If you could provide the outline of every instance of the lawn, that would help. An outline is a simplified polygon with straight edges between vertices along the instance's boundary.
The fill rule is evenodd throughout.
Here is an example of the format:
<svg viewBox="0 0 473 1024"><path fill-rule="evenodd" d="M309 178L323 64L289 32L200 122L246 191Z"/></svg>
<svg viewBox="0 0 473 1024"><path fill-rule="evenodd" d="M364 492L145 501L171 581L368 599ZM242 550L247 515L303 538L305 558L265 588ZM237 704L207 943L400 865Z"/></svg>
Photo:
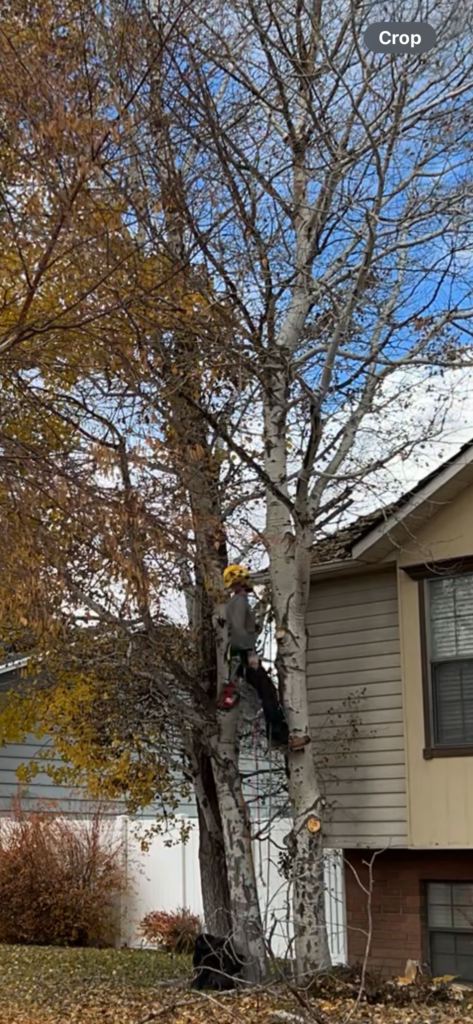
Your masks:
<svg viewBox="0 0 473 1024"><path fill-rule="evenodd" d="M40 1021L45 1024L98 1021L108 1024L112 1021L135 1022L155 1003L162 1000L163 982L179 978L182 986L192 976L189 958L168 955L148 950L104 950L0 945L0 1024L11 1024Z"/></svg>
<svg viewBox="0 0 473 1024"><path fill-rule="evenodd" d="M454 1004L397 1008L384 1005L356 1007L347 999L323 999L311 1002L311 1013L307 1013L284 986L270 993L232 993L220 998L210 994L197 994L189 990L188 983L191 973L189 959L145 950L96 950L0 946L0 1024L290 1024L345 1024L359 1022L380 1024L473 1024L473 1015L471 1006Z"/></svg>

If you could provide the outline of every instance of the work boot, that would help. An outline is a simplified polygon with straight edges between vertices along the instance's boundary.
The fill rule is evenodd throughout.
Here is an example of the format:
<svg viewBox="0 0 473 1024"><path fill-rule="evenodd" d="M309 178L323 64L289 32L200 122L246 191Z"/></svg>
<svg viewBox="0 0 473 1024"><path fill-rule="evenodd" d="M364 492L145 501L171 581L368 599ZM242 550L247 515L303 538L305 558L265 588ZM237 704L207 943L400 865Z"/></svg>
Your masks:
<svg viewBox="0 0 473 1024"><path fill-rule="evenodd" d="M303 750L311 741L309 735L302 735L294 734L289 737L289 750L292 752L297 752Z"/></svg>

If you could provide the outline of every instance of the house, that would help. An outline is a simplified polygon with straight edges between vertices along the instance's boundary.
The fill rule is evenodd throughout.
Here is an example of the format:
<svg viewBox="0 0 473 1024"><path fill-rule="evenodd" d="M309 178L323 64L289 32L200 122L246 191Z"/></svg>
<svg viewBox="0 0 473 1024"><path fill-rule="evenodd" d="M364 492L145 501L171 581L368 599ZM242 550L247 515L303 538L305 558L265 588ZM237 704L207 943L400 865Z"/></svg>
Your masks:
<svg viewBox="0 0 473 1024"><path fill-rule="evenodd" d="M473 441L392 506L365 518L315 546L312 562L312 583L307 617L309 701L314 751L327 802L325 836L327 850L344 850L345 881L329 856L327 862L329 931L334 960L344 960L344 912L348 960L363 960L371 933L370 963L389 974L402 974L408 958L428 963L435 975L454 974L473 982ZM196 843L155 867L146 864L144 873L159 881L150 884L140 905L144 912L161 904L165 897L199 909ZM16 787L16 769L34 754L33 738L29 747L0 749L0 811L5 812ZM46 777L36 777L30 793L57 799L58 791ZM195 806L181 807L184 818L195 821ZM263 894L267 869L259 864L260 850L256 853ZM183 879L179 893L170 883L171 871ZM67 804L65 792L60 794L62 804L76 814L79 805Z"/></svg>
<svg viewBox="0 0 473 1024"><path fill-rule="evenodd" d="M149 806L133 817L127 815L125 805L118 801L107 808L107 837L113 836L123 846L124 864L132 884L121 908L119 933L114 937L117 945L137 946L141 944L138 928L139 923L148 912L155 909L171 911L183 906L202 917L203 909L199 870L199 841L196 799L191 795L187 801L181 800L175 823L166 835L153 838L146 853L141 849L140 836L148 831L160 810L158 806ZM273 952L283 957L292 946L292 926L288 907L290 903L288 886L278 870L278 854L285 849L283 839L290 829L286 793L278 794L279 786L275 770L256 741L254 718L260 706L248 694L247 713L252 722L250 733L243 737L240 765L243 772L245 799L255 829L254 859L262 912L267 928L271 931ZM94 804L85 791L55 784L45 769L53 759L50 739L29 735L24 743L0 745L0 816L11 813L12 799L18 792L18 771L21 766L36 762L41 769L22 791L22 804L25 809L41 806L66 814L74 821L93 815ZM336 851L326 851L326 906L330 949L334 963L345 963L346 955L342 860ZM27 658L16 658L0 665L0 696L18 685L19 673L27 664ZM191 829L186 843L179 842L180 824L183 820ZM272 785L264 782L269 772L273 778Z"/></svg>
<svg viewBox="0 0 473 1024"><path fill-rule="evenodd" d="M368 932L372 934L369 962L386 973L403 974L408 957L428 964L435 975L452 974L473 982L473 441L390 508L365 518L316 546L313 554L312 581L307 621L309 693L313 745L327 801L326 844L344 850L348 959L353 962L364 959Z"/></svg>

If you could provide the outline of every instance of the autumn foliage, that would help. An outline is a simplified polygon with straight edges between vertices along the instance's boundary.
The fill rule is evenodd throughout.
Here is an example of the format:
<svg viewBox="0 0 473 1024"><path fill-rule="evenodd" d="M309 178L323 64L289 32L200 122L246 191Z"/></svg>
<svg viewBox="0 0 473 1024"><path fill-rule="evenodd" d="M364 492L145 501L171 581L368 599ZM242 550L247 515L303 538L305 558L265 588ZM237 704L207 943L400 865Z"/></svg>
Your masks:
<svg viewBox="0 0 473 1024"><path fill-rule="evenodd" d="M15 801L11 816L0 819L0 943L21 944L79 946L111 944L118 897L126 890L126 880L121 853L121 845L110 836L101 810L88 820L72 821L64 815L53 813L53 809L24 810L20 801Z"/></svg>
<svg viewBox="0 0 473 1024"><path fill-rule="evenodd" d="M151 944L158 945L168 952L173 953L190 954L193 950L195 938L202 930L202 924L199 918L186 908L180 908L173 913L161 911L153 911L146 915L140 924L139 930L144 939Z"/></svg>

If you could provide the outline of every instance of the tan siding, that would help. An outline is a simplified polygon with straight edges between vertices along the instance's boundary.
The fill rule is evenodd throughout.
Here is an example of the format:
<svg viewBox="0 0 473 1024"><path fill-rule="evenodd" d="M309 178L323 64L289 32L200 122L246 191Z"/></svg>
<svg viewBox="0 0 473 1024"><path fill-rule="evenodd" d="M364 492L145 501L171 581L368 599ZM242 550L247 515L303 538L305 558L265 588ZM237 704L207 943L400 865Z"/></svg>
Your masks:
<svg viewBox="0 0 473 1024"><path fill-rule="evenodd" d="M405 712L409 789L409 820L410 824L409 845L422 848L473 847L473 756L442 757L425 760L423 754L425 741L418 586L401 568L405 565L473 555L473 486L470 485L450 503L445 503L399 553L399 588L403 667L405 694Z"/></svg>
<svg viewBox="0 0 473 1024"><path fill-rule="evenodd" d="M371 794L370 803L370 814L372 810L378 815L380 820L391 820L391 808L406 808L406 798L405 794L399 793L393 793L390 803L390 807L386 807L385 794L383 793ZM355 802L354 793L349 793L343 794L337 793L337 804L341 807L345 808L349 811L357 810L367 810L364 806L364 799L360 799Z"/></svg>
<svg viewBox="0 0 473 1024"><path fill-rule="evenodd" d="M344 654L351 654L345 649L363 644L383 643L394 642L396 651L399 649L399 634L397 626L381 626L377 623L367 623L363 630L359 628L342 634L336 633L324 634L323 629L309 637L309 649L327 650L327 654L333 651L333 638L335 634L338 649L344 649ZM376 641L373 641L373 629L376 629Z"/></svg>
<svg viewBox="0 0 473 1024"><path fill-rule="evenodd" d="M347 753L333 752L323 749L324 756L330 753L330 762L327 770L329 771L333 768L339 775L339 769L344 767L349 768L356 778L362 766L374 766L373 775L377 775L377 768L394 765L403 770L405 778L405 751L401 749L387 749L387 745L383 740L378 750L367 751L362 749L360 752L358 742L352 740L350 743L351 751Z"/></svg>
<svg viewBox="0 0 473 1024"><path fill-rule="evenodd" d="M396 629L396 625L392 626L393 620L393 615L391 611L387 613L375 614L364 616L357 616L347 620L346 625L346 630L344 634L348 643L353 641L351 638L353 633L358 634L366 630L372 630L374 626L378 630L386 627ZM329 637L335 633L340 639L340 625L338 620L332 621L318 621L320 613L316 613L316 618L314 622L314 615L310 612L308 616L308 620L311 624L311 635L310 639L318 637L323 644L323 641L330 642Z"/></svg>
<svg viewBox="0 0 473 1024"><path fill-rule="evenodd" d="M396 573L390 570L385 572L319 582L312 587L307 617L308 647L309 706L318 762L328 806L327 844L379 846L406 844L407 838L407 805L400 646Z"/></svg>
<svg viewBox="0 0 473 1024"><path fill-rule="evenodd" d="M357 763L356 774L353 770L353 767L349 765L341 765L337 767L337 794L339 789L342 793L347 785L360 787L360 792L363 787L367 787L374 792L379 791L379 787L385 787L385 780L389 780L389 786L391 786L393 780L403 782L405 791L405 773L403 763L379 763L375 775L370 764Z"/></svg>
<svg viewBox="0 0 473 1024"><path fill-rule="evenodd" d="M366 714L373 714L377 712L390 712L400 710L402 714L402 696L398 693L388 694L375 692L370 697L370 711L364 713L364 719ZM330 713L333 708L333 700L326 698L321 700L317 699L319 695L317 693L317 698L311 699L310 704L314 714L322 715ZM347 696L352 691L347 687ZM336 697L339 698L338 692ZM333 695L329 694L330 698Z"/></svg>
<svg viewBox="0 0 473 1024"><path fill-rule="evenodd" d="M388 669L383 673L387 678L380 684L378 672L354 672L350 674L348 683L346 673L342 673L329 676L317 676L320 687L317 691L317 695L322 700L331 699L336 686L337 694L339 699L343 699L361 687L367 693L388 695L398 693L399 669ZM309 696L309 700L314 700L313 691Z"/></svg>
<svg viewBox="0 0 473 1024"><path fill-rule="evenodd" d="M373 806L385 806L385 795L387 787L387 779L367 780L363 781L358 778L356 780L340 779L337 772L337 799L342 805L345 799L351 801L351 805L355 805L356 799L360 794L364 797L369 793L371 796ZM401 806L406 804L405 786L402 779L391 778L389 781L389 790L393 795L393 806Z"/></svg>
<svg viewBox="0 0 473 1024"><path fill-rule="evenodd" d="M332 612L334 608L343 608L344 618L360 618L362 591L354 593L340 594L328 597L328 603L321 607L316 605L307 609L307 621L315 623L334 622L334 618ZM382 610L383 615L397 614L397 601L395 597L387 597L386 593L391 594L391 591L371 591L370 596L362 607L362 615L368 618L372 615L380 615ZM314 589L329 587L328 582L314 584ZM338 579L337 586L342 587L344 582Z"/></svg>
<svg viewBox="0 0 473 1024"><path fill-rule="evenodd" d="M325 705L311 704L312 714L320 716L320 724L326 724L325 732L339 727L346 728L357 713L357 706L363 719L363 729L367 731L369 737L369 731L375 727L378 738L380 734L378 729L386 725L396 725L403 720L402 708L395 709L391 708L384 709L374 708L366 709L364 700L357 703L353 711L339 710L338 702ZM334 714L336 719L335 724L333 720ZM388 735L384 731L381 735ZM390 736L398 733L389 733Z"/></svg>
<svg viewBox="0 0 473 1024"><path fill-rule="evenodd" d="M367 807L366 803L360 802L355 806L349 802L341 808L344 812L346 819L350 820L358 825L365 825L369 823L377 827L381 822L388 826L395 819L402 820L405 816L405 801L402 806L390 807L385 805L372 806Z"/></svg>
<svg viewBox="0 0 473 1024"><path fill-rule="evenodd" d="M404 826L405 817L404 813L399 821L385 822L378 822L374 828L374 822L367 822L361 819L354 813L352 817L341 824L334 822L330 834L330 842L331 848L347 848L347 833L350 827L353 831L352 847L383 848L405 846L405 839L399 840L395 838L395 833L401 833Z"/></svg>
<svg viewBox="0 0 473 1024"><path fill-rule="evenodd" d="M400 657L399 653L391 653L387 654L382 651L375 655L368 655L368 646L360 649L358 655L353 654L351 658L338 660L333 662L323 660L325 652L308 652L308 665L316 665L316 670L320 669L321 675L344 675L348 681L352 667L356 664L356 671L360 673L365 671L378 672L378 678L382 678L383 668L395 669L399 672L399 663Z"/></svg>

